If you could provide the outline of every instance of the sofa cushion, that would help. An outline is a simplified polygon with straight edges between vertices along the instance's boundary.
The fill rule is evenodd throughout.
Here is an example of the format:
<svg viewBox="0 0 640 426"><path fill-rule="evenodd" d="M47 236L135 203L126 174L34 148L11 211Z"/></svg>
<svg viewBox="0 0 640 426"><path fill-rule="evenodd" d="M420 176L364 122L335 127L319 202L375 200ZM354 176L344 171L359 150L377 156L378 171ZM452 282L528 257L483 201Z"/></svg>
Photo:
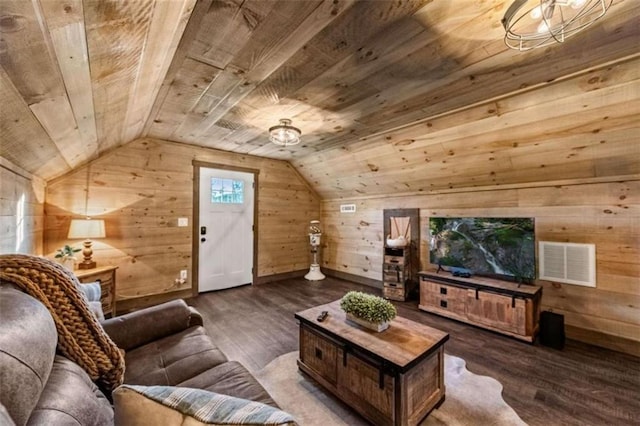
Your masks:
<svg viewBox="0 0 640 426"><path fill-rule="evenodd" d="M0 323L2 327L0 334L0 400L15 423L22 426L26 423L41 394L48 379L53 364L57 341L57 334L54 322L48 310L37 300L9 285L0 285Z"/></svg>
<svg viewBox="0 0 640 426"><path fill-rule="evenodd" d="M0 425L7 426L15 426L15 424L9 414L5 407L0 402Z"/></svg>
<svg viewBox="0 0 640 426"><path fill-rule="evenodd" d="M56 355L51 373L40 398L28 421L27 425L113 425L113 410L110 403L92 381L86 372L77 364L62 356Z"/></svg>
<svg viewBox="0 0 640 426"><path fill-rule="evenodd" d="M191 327L176 334L163 338L126 352L125 361L127 367L125 373L125 383L137 385L166 385L173 386L200 374L209 369L227 361L226 357L218 348L214 346L210 338L202 327Z"/></svg>
<svg viewBox="0 0 640 426"><path fill-rule="evenodd" d="M115 390L114 395L116 425L141 426L151 424L178 425L293 425L294 421L291 415L273 407L256 402L197 389L178 387L156 386L147 387L123 385Z"/></svg>
<svg viewBox="0 0 640 426"><path fill-rule="evenodd" d="M245 367L235 361L231 361L222 364L203 372L197 376L183 382L179 383L179 386L202 389L239 398L247 399L269 405L275 407L279 407L267 392Z"/></svg>
<svg viewBox="0 0 640 426"><path fill-rule="evenodd" d="M108 319L101 323L103 328L119 348L129 351L182 331L191 326L192 311L181 298Z"/></svg>

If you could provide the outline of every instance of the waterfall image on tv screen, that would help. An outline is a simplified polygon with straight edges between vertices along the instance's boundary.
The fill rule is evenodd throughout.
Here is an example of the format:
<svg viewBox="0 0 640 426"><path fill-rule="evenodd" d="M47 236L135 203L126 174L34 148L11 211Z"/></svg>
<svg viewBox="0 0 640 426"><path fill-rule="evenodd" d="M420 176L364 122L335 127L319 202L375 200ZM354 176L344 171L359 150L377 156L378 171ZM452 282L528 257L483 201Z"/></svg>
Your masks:
<svg viewBox="0 0 640 426"><path fill-rule="evenodd" d="M529 281L535 278L535 245L534 218L443 218L433 217L429 219L430 237L430 263L445 266L463 267L471 270L474 274L501 277L510 277L518 281Z"/></svg>

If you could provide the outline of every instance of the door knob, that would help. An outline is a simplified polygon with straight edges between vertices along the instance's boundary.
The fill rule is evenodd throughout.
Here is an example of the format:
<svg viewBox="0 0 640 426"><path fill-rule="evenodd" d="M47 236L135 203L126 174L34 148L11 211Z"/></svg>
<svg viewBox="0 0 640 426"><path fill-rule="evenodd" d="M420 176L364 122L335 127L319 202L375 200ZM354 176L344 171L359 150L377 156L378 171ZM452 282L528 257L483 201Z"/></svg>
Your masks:
<svg viewBox="0 0 640 426"><path fill-rule="evenodd" d="M207 241L206 240L206 238L202 237L200 241L203 242Z"/></svg>

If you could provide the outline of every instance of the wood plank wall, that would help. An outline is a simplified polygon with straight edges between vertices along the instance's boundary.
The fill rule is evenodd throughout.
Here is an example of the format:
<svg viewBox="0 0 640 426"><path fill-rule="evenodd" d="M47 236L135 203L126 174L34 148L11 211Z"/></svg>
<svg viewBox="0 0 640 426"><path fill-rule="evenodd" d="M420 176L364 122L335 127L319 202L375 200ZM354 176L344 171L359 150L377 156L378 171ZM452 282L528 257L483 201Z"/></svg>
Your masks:
<svg viewBox="0 0 640 426"><path fill-rule="evenodd" d="M144 300L175 291L183 293L191 288L192 224L192 198L193 160L250 168L259 169L258 230L258 278L309 268L307 232L308 222L319 217L320 199L288 162L231 153L148 138L134 141L58 179L49 182L47 189L45 240L45 253L50 254L59 247L70 242L80 247L80 241L67 241L66 236L71 218L85 215L85 188L88 188L86 206L89 216L105 218L107 238L94 241L94 259L101 265L109 264L118 266L118 279L117 299L126 306L135 306L135 299ZM175 285L181 269L187 269L189 278L185 284ZM189 227L177 227L178 217L189 218Z"/></svg>
<svg viewBox="0 0 640 426"><path fill-rule="evenodd" d="M631 181L514 188L479 191L453 191L422 195L326 200L322 201L322 219L325 232L322 265L329 269L381 281L383 238L383 210L395 208L421 208L421 268L428 268L428 220L429 216L506 217L535 217L536 240L596 244L597 288L538 281L543 287L542 308L563 314L568 337L626 352L640 356L640 179ZM340 204L356 203L357 210L354 214L339 213Z"/></svg>
<svg viewBox="0 0 640 426"><path fill-rule="evenodd" d="M0 253L21 253L41 255L43 250L45 182L21 169L2 157L0 157Z"/></svg>

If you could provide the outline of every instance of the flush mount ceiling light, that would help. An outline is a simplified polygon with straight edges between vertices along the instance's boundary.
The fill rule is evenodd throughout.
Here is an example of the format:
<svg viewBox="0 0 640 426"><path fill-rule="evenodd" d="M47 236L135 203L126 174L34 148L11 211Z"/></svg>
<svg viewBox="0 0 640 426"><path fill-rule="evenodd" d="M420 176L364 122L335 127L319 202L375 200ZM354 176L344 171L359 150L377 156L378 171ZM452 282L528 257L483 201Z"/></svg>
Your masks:
<svg viewBox="0 0 640 426"><path fill-rule="evenodd" d="M301 132L298 128L291 126L291 119L279 119L280 124L274 126L269 129L270 137L270 141L278 145L283 146L297 145L300 141Z"/></svg>
<svg viewBox="0 0 640 426"><path fill-rule="evenodd" d="M506 33L504 38L506 45L510 48L522 51L547 46L553 43L562 43L569 37L584 29L604 15L611 4L613 0L515 0L508 9L502 20Z"/></svg>

